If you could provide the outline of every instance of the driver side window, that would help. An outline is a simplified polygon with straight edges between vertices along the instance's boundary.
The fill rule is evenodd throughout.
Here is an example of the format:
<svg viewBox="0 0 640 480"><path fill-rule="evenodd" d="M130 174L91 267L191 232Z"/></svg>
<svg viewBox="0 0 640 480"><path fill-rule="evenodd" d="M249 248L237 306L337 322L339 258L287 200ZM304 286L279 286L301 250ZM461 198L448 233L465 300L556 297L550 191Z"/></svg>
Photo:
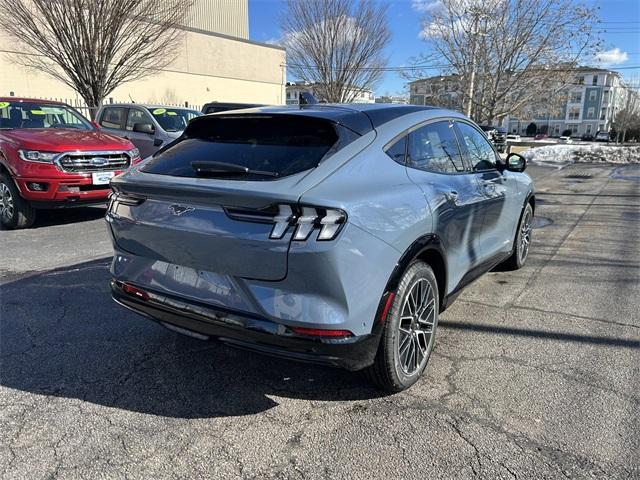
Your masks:
<svg viewBox="0 0 640 480"><path fill-rule="evenodd" d="M496 155L490 143L482 133L466 123L456 122L461 144L463 148L463 155L474 171L483 171L496 169Z"/></svg>

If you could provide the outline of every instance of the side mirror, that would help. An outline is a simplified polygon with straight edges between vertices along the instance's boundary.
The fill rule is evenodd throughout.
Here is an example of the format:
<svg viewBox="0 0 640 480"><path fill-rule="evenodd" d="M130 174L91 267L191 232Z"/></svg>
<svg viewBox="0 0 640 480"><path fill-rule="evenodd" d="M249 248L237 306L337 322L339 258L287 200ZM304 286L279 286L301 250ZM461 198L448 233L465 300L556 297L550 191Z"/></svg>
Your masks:
<svg viewBox="0 0 640 480"><path fill-rule="evenodd" d="M96 121L91 121L91 125L96 129L101 129L100 123L99 125Z"/></svg>
<svg viewBox="0 0 640 480"><path fill-rule="evenodd" d="M133 132L148 134L153 134L155 133L155 129L153 125L149 123L135 123L133 127Z"/></svg>
<svg viewBox="0 0 640 480"><path fill-rule="evenodd" d="M511 153L507 156L506 163L506 170L514 172L523 172L526 168L526 159L522 155L515 153Z"/></svg>

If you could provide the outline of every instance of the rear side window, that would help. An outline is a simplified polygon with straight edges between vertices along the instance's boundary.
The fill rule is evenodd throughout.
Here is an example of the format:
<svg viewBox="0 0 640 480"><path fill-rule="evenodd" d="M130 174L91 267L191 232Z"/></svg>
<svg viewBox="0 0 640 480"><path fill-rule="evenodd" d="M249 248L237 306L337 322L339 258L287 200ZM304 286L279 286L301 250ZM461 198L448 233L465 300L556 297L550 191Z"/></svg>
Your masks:
<svg viewBox="0 0 640 480"><path fill-rule="evenodd" d="M226 165L231 171L219 177L227 179L258 180L273 180L314 168L325 158L352 141L357 135L324 119L290 115L220 115L193 120L182 138L165 149L160 151L143 167L143 171L150 173L188 177L200 176L194 164L210 163L218 169L220 164ZM249 169L247 174L233 173L233 166Z"/></svg>
<svg viewBox="0 0 640 480"><path fill-rule="evenodd" d="M464 171L464 166L453 128L453 124L447 121L428 124L411 132L408 137L407 165L413 168L436 173L455 173Z"/></svg>
<svg viewBox="0 0 640 480"><path fill-rule="evenodd" d="M401 165L405 165L405 158L407 137L405 135L394 143L384 151L388 156Z"/></svg>
<svg viewBox="0 0 640 480"><path fill-rule="evenodd" d="M122 127L125 114L125 107L107 107L103 112L100 121L100 125L106 128L121 129Z"/></svg>

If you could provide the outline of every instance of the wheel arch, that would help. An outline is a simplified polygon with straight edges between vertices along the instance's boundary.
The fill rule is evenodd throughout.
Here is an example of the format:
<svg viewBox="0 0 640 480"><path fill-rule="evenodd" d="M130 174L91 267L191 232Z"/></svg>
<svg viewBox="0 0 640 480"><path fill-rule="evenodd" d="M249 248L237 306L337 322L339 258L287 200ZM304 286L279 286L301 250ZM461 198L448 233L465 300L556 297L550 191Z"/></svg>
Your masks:
<svg viewBox="0 0 640 480"><path fill-rule="evenodd" d="M3 173L11 175L9 170L7 166L5 165L6 159L6 158L3 152L0 149L0 173Z"/></svg>
<svg viewBox="0 0 640 480"><path fill-rule="evenodd" d="M525 207L527 203L530 204L534 215L535 215L536 202L535 201L535 194L534 192L530 192L527 197L525 203ZM523 208L524 210L524 205Z"/></svg>
<svg viewBox="0 0 640 480"><path fill-rule="evenodd" d="M385 312L390 295L395 294L404 273L411 264L418 260L425 262L431 267L434 273L438 287L440 312L444 310L447 304L446 297L447 275L446 253L441 240L436 234L429 234L421 237L414 241L401 256L393 270L390 276L379 304L376 316L373 332L380 331L384 322L383 316L383 312Z"/></svg>

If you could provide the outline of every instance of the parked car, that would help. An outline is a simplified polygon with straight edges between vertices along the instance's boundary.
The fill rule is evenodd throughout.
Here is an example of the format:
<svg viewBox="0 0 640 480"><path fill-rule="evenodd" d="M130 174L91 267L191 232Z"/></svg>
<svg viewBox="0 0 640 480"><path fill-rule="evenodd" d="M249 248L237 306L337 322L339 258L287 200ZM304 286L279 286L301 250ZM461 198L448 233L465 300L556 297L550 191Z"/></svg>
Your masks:
<svg viewBox="0 0 640 480"><path fill-rule="evenodd" d="M106 218L115 248L111 287L115 301L176 331L202 339L217 338L228 344L289 358L365 371L377 385L394 392L411 386L423 373L433 347L439 316L463 287L501 262L514 270L525 265L530 245L535 202L532 181L524 172L526 160L513 153L504 162L478 126L459 113L430 107L384 104L314 105L299 109L276 107L199 117L191 121L181 139L111 182L114 193Z"/></svg>
<svg viewBox="0 0 640 480"><path fill-rule="evenodd" d="M101 131L72 107L63 103L45 100L9 97L0 99L0 221L5 229L28 228L35 221L37 209L65 207L105 202L110 191L109 182L112 177L140 160L139 152L129 141Z"/></svg>
<svg viewBox="0 0 640 480"><path fill-rule="evenodd" d="M610 140L610 136L609 132L605 131L598 131L595 136L595 141L602 141L609 142Z"/></svg>
<svg viewBox="0 0 640 480"><path fill-rule="evenodd" d="M559 138L559 142L562 143L571 143L573 142L571 137L569 136L560 136Z"/></svg>
<svg viewBox="0 0 640 480"><path fill-rule="evenodd" d="M544 140L548 138L548 135L544 134L537 134L536 136L535 134L534 140Z"/></svg>
<svg viewBox="0 0 640 480"><path fill-rule="evenodd" d="M512 141L519 142L521 141L521 136L517 134L508 134L506 137L507 142L508 141Z"/></svg>
<svg viewBox="0 0 640 480"><path fill-rule="evenodd" d="M506 149L506 130L498 127L489 126L485 125L480 125L480 127L485 133L487 137L494 145L498 151L498 152L503 153Z"/></svg>
<svg viewBox="0 0 640 480"><path fill-rule="evenodd" d="M202 113L207 114L243 109L260 107L265 105L260 104L244 103L215 102L211 102L204 105L202 109Z"/></svg>
<svg viewBox="0 0 640 480"><path fill-rule="evenodd" d="M594 140L594 136L591 134L584 134L581 136L581 140L586 141L592 141Z"/></svg>
<svg viewBox="0 0 640 480"><path fill-rule="evenodd" d="M127 104L126 103L102 105L96 116L97 121L101 128L108 132L129 139L139 150L143 159L147 157L163 146L179 137L190 120L202 114L198 111L186 108L159 105Z"/></svg>

